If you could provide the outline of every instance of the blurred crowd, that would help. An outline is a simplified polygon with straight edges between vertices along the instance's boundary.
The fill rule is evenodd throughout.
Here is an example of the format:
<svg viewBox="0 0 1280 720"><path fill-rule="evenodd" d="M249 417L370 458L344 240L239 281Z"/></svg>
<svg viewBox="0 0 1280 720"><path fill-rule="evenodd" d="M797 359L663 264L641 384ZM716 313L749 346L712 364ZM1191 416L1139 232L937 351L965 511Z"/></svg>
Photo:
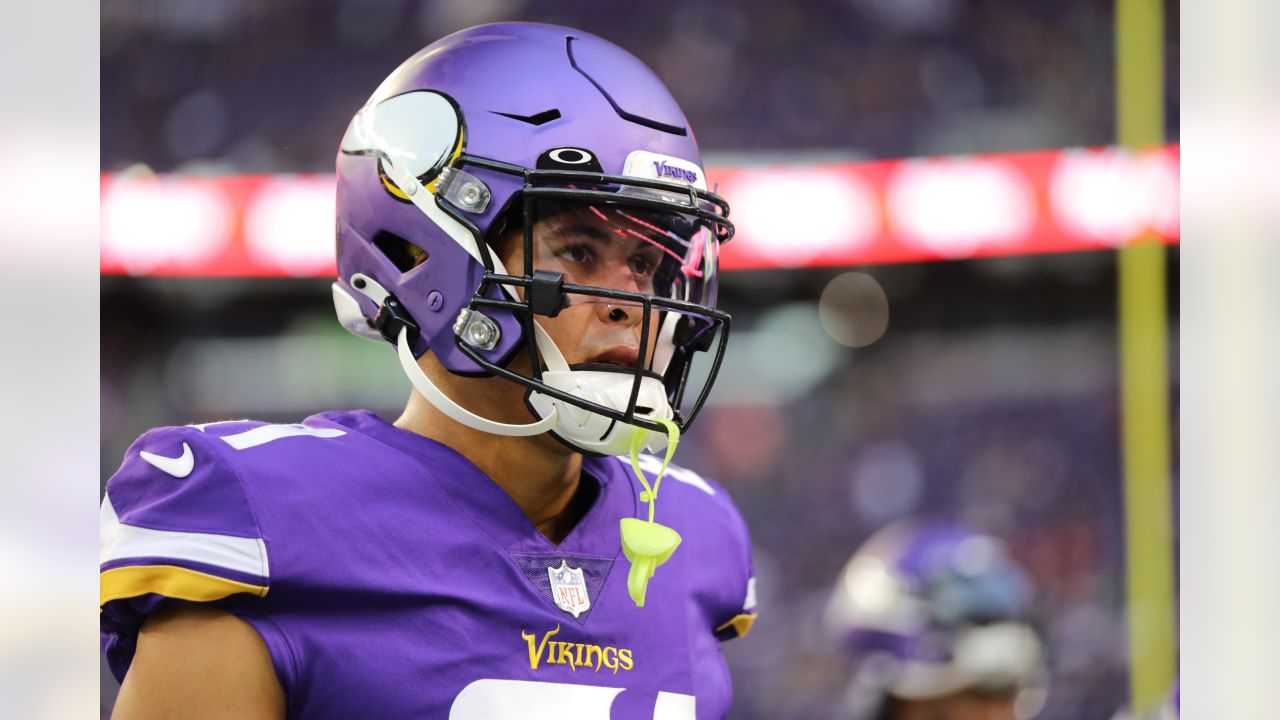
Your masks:
<svg viewBox="0 0 1280 720"><path fill-rule="evenodd" d="M1003 0L814 0L794 4L774 0L653 2L624 12L612 4L577 0L538 4L527 0L271 0L127 0L102 7L102 168L112 172L142 162L158 171L331 172L338 137L371 88L411 52L456 29L500 18L562 23L604 36L635 53L663 78L683 107L705 150L712 153L777 152L783 160L822 157L896 157L1110 144L1114 137L1112 3L1100 0L1007 2ZM1177 2L1166 0L1168 136L1177 138Z"/></svg>

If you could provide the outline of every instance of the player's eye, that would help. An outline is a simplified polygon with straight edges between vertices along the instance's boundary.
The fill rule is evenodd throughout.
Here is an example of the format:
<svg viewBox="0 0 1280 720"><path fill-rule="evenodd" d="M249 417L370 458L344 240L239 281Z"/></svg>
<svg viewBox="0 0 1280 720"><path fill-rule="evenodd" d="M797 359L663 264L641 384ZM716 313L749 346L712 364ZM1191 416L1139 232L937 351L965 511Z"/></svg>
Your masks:
<svg viewBox="0 0 1280 720"><path fill-rule="evenodd" d="M577 264L588 264L594 262L595 258L595 250L586 244L570 244L561 247L554 252L555 256L561 259Z"/></svg>
<svg viewBox="0 0 1280 720"><path fill-rule="evenodd" d="M628 259L628 268L633 274L641 276L649 276L653 274L657 267L657 259L649 255L641 254L636 253Z"/></svg>

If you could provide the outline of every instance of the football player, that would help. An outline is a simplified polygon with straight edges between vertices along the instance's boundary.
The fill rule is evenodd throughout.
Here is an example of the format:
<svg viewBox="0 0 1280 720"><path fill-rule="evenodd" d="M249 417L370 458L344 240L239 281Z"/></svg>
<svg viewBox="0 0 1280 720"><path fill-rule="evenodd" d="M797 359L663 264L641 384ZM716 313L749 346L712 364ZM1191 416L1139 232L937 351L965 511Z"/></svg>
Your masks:
<svg viewBox="0 0 1280 720"><path fill-rule="evenodd" d="M590 34L548 25L503 22L457 32L419 51L392 73L354 116L337 153L337 280L331 288L340 322L355 334L392 345L414 389L402 415L392 423L366 411L320 413L295 424L231 421L153 429L132 444L102 503L101 625L109 666L122 683L116 718L408 718L503 719L721 718L732 693L718 642L746 633L755 618L751 552L745 523L721 487L667 462L703 403L725 350L730 317L715 308L718 247L733 235L725 202L708 189L697 145L680 108L653 73L629 53Z"/></svg>
<svg viewBox="0 0 1280 720"><path fill-rule="evenodd" d="M1028 588L1024 573L1011 561L999 539L946 523L903 521L878 531L848 561L837 581L827 607L827 626L842 642L852 662L851 678L841 706L844 717L860 720L1026 720L1043 708L1047 680L1039 638L1026 619Z"/></svg>

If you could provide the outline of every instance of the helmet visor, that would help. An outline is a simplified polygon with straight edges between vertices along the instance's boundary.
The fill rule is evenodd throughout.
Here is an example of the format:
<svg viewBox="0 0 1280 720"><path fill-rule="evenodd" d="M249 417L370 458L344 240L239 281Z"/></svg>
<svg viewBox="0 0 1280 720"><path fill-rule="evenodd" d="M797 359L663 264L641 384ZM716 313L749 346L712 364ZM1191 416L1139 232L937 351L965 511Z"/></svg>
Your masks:
<svg viewBox="0 0 1280 720"><path fill-rule="evenodd" d="M530 201L525 266L526 274L538 270L562 274L566 285L679 301L705 307L715 307L717 281L718 238L708 222L692 214L615 202L553 198L537 198ZM621 295L597 296L569 291L570 303L634 304L638 299Z"/></svg>

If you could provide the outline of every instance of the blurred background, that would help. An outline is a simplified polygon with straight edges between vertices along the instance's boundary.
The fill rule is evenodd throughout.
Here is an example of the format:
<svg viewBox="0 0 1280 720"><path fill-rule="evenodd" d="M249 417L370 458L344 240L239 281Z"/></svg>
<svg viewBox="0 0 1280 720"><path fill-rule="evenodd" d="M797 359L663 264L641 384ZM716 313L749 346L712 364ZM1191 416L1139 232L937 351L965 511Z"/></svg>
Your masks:
<svg viewBox="0 0 1280 720"><path fill-rule="evenodd" d="M735 216L758 219L754 234L744 224L736 270L729 245L720 298L735 320L728 359L706 410L676 460L726 485L753 530L762 616L750 635L725 646L736 684L733 718L832 718L847 679L838 641L823 630L821 612L843 564L865 538L894 520L925 515L954 519L1003 537L1033 582L1035 617L1049 650L1050 690L1041 719L1106 720L1128 700L1117 280L1117 237L1037 247L1043 223L1027 224L1026 240L959 252L919 244L887 261L838 250L844 237L829 228L828 251L794 267L768 261L767 246L789 239L758 206L785 212L791 195L729 190L754 167L885 169L884 161L927 156L984 156L1112 145L1116 137L1114 3L1091 0L842 0L649 3L630 13L600 2L353 0L119 0L101 5L101 166L108 179L174 175L199 182L249 174L324 179L349 118L387 73L418 48L456 29L493 20L552 21L604 36L638 55L666 81L695 129L709 166L720 169ZM394 419L409 393L391 349L348 336L334 321L327 279L221 269L202 278L199 256L187 263L105 262L101 288L101 478L104 485L134 438L149 427L243 417L291 423L322 409L367 407ZM1178 220L1163 217L1167 282L1172 448L1178 441ZM1165 2L1165 140L1178 142L1178 5ZM831 228L857 223L837 199L829 209ZM1053 189L1036 187L1029 212L1047 212ZM116 686L103 669L102 715L108 717ZM104 181L104 243L112 231ZM1171 484L1177 497L1178 457L1173 452ZM331 237L309 240L326 252Z"/></svg>

